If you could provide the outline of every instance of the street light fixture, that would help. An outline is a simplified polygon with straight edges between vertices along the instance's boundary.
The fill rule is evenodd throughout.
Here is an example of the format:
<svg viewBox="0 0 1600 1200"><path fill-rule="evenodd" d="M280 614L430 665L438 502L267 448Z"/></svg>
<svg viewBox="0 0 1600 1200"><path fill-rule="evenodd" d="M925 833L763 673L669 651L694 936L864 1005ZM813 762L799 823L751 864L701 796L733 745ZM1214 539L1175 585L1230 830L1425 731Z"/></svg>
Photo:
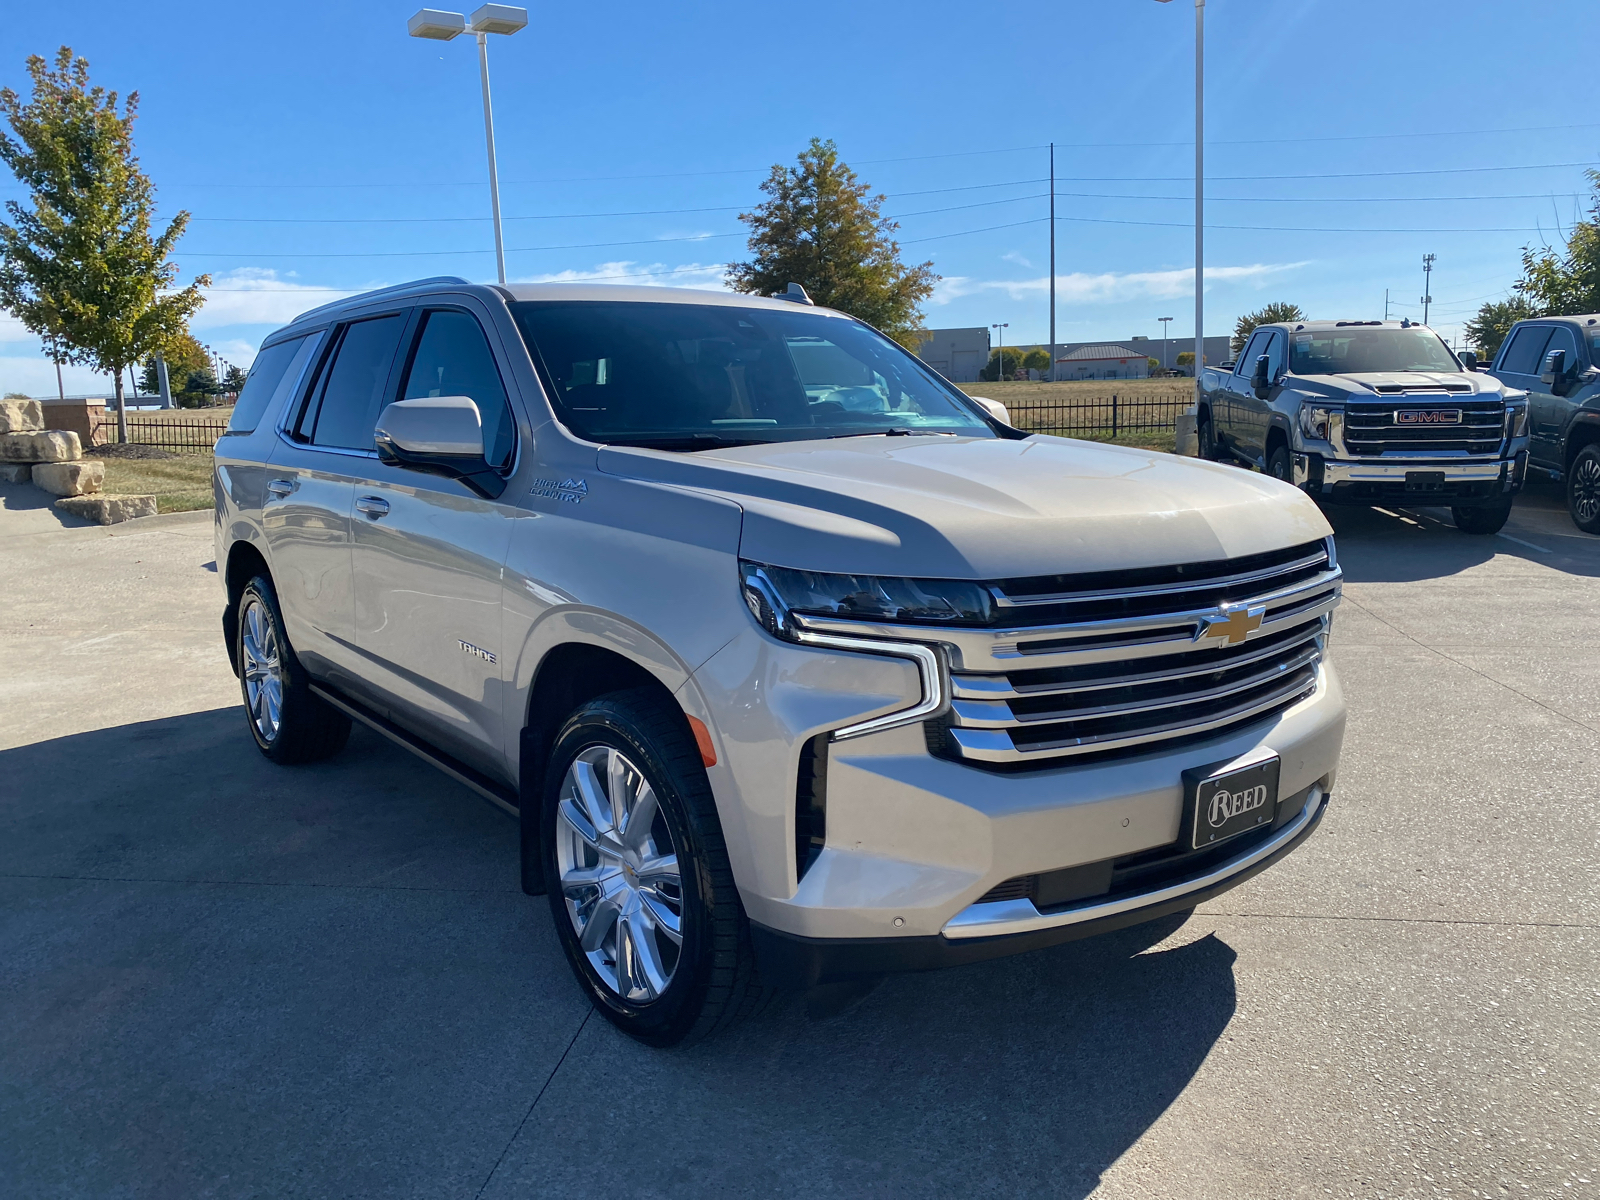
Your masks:
<svg viewBox="0 0 1600 1200"><path fill-rule="evenodd" d="M1169 317L1158 318L1159 322L1163 323L1163 344L1162 367L1164 372L1168 367L1168 334L1171 321L1175 318Z"/></svg>
<svg viewBox="0 0 1600 1200"><path fill-rule="evenodd" d="M998 331L999 346L997 360L996 382L1003 380L1004 372L1003 344L1004 329L1009 328L1009 323L995 323L990 327Z"/></svg>
<svg viewBox="0 0 1600 1200"><path fill-rule="evenodd" d="M470 19L458 13L423 8L407 21L409 36L433 40L450 41L464 32L476 35L478 46L498 280L503 287L507 282L498 185L487 54L487 34L511 35L524 28L528 22L527 9L498 4L484 4L472 13Z"/></svg>
<svg viewBox="0 0 1600 1200"><path fill-rule="evenodd" d="M1197 406L1201 397L1201 373L1204 362L1203 329L1203 42L1203 21L1205 0L1195 0L1195 215L1194 222L1195 244L1195 398ZM1157 0L1165 4L1171 0Z"/></svg>

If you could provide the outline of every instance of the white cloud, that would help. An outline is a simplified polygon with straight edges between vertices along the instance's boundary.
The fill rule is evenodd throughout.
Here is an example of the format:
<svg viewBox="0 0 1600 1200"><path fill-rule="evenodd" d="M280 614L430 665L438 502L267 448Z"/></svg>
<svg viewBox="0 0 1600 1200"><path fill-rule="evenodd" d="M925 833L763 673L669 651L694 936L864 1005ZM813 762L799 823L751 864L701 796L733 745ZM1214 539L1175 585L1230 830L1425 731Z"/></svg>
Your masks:
<svg viewBox="0 0 1600 1200"><path fill-rule="evenodd" d="M307 309L383 285L380 281L353 288L337 289L304 284L292 279L281 278L276 271L263 268L241 268L214 277L212 288L204 289L206 301L190 323L195 330L237 325L283 325Z"/></svg>
<svg viewBox="0 0 1600 1200"><path fill-rule="evenodd" d="M726 290L722 281L726 270L726 264L689 264L670 268L663 263L647 264L629 260L602 263L589 270L571 270L523 277L510 281L517 283L548 283L591 282L649 286L682 287L717 291Z"/></svg>
<svg viewBox="0 0 1600 1200"><path fill-rule="evenodd" d="M1056 279L1057 297L1060 303L1114 303L1133 300L1178 298L1194 294L1194 273L1192 268L1171 271L1058 275ZM984 280L960 276L942 278L929 302L939 305L970 295L986 291L1005 291L1013 300L1036 299L1048 292L1049 276L1020 280ZM1219 283L1263 283L1271 276L1308 266L1308 262L1209 267L1205 271L1206 291Z"/></svg>

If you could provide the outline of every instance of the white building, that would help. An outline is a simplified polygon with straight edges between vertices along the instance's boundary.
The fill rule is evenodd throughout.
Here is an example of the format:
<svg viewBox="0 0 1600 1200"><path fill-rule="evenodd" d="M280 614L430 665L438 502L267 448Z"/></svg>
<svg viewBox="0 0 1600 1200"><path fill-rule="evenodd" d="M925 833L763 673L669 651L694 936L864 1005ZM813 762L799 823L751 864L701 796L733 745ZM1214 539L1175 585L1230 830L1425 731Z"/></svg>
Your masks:
<svg viewBox="0 0 1600 1200"><path fill-rule="evenodd" d="M1056 380L1115 379L1148 379L1149 356L1146 352L1117 345L1098 344L1084 346L1056 358Z"/></svg>
<svg viewBox="0 0 1600 1200"><path fill-rule="evenodd" d="M990 330L981 328L927 330L927 339L919 347L917 353L919 358L950 381L958 383L979 381L979 371L987 365L991 353Z"/></svg>

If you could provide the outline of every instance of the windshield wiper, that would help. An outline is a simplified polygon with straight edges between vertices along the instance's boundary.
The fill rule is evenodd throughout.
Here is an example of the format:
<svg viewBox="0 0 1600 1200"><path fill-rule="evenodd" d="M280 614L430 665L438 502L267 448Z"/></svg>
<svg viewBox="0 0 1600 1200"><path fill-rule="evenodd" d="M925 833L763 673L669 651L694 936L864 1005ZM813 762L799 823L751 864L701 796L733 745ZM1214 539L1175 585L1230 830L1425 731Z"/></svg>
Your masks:
<svg viewBox="0 0 1600 1200"><path fill-rule="evenodd" d="M956 431L907 427L894 427L883 430L869 430L840 434L828 435L827 440L846 438L870 436L911 436L922 435L959 436Z"/></svg>
<svg viewBox="0 0 1600 1200"><path fill-rule="evenodd" d="M665 450L697 450L739 447L768 444L772 439L726 437L718 434L696 433L668 437L652 438L642 438L608 441L608 445Z"/></svg>

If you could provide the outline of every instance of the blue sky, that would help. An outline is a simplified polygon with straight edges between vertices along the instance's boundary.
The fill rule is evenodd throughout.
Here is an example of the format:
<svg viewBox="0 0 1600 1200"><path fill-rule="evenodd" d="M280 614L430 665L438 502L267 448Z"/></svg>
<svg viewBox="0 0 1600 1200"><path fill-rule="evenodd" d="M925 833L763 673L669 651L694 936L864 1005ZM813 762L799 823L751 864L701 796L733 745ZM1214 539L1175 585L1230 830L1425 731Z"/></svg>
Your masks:
<svg viewBox="0 0 1600 1200"><path fill-rule="evenodd" d="M1159 336L1166 315L1175 337L1192 337L1192 8L1187 0L1059 0L986 4L864 0L750 3L598 3L534 8L528 29L490 45L511 278L637 277L637 281L720 287L719 267L745 250L738 216L772 162L789 162L812 135L833 138L862 177L888 196L907 261L931 260L943 280L925 315L932 328L1009 322L1007 344L1043 340L1047 331L1046 143L1057 142L1059 340ZM1599 161L1600 119L1591 121L1567 49L1600 41L1600 10L1588 0L1339 0L1212 0L1207 7L1207 333L1227 333L1238 313L1284 298L1320 317L1381 317L1388 287L1394 316L1420 317L1421 255L1435 253L1433 324L1447 336L1517 277L1520 246L1554 236L1582 207L1585 165ZM176 255L186 279L207 271L215 282L195 333L241 365L270 328L339 293L431 274L494 278L476 56L470 38L440 45L405 36L414 3L143 4L81 2L13 7L0 35L0 83L24 88L23 58L68 44L89 59L96 83L142 93L137 145L167 213L185 207L195 218ZM14 320L0 317L0 390L54 391L54 371ZM105 386L83 369L67 369L69 392Z"/></svg>

